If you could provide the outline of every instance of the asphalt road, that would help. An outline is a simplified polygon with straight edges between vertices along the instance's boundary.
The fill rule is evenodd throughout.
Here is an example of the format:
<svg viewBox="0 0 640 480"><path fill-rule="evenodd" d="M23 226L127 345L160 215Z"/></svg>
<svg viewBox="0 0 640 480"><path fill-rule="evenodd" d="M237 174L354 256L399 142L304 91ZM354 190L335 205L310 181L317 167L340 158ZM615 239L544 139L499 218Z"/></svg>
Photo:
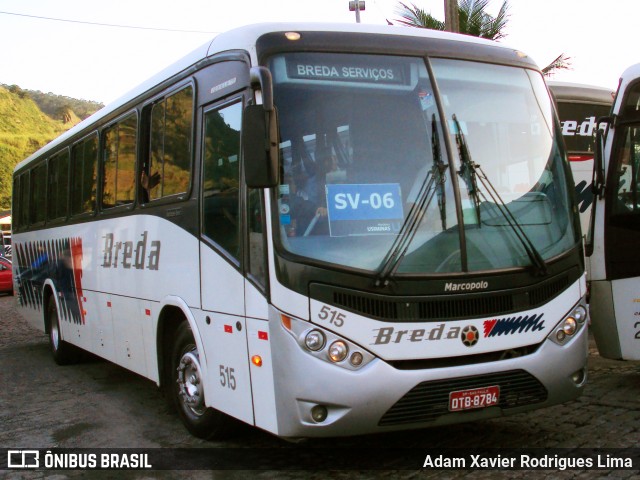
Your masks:
<svg viewBox="0 0 640 480"><path fill-rule="evenodd" d="M271 435L251 427L239 426L235 434L225 442L208 442L191 437L168 406L155 384L108 362L93 358L76 365L59 367L51 360L46 335L30 328L16 313L13 297L0 295L0 449L17 448L259 448L274 449L287 448L295 454L294 447ZM310 446L340 450L356 448L377 450L394 447L419 449L452 448L640 448L640 363L620 362L601 359L591 341L589 364L589 382L582 397L570 403L524 414L480 422L415 431L336 439L314 440ZM422 469L415 471L333 471L330 478L604 478L640 478L638 471L612 469L596 471L476 471L460 470L441 472ZM331 464L330 457L324 471L220 471L112 471L90 472L91 478L133 478L137 479L166 478L328 478ZM41 471L0 470L0 478L21 479L60 479L87 477L89 473L77 470Z"/></svg>

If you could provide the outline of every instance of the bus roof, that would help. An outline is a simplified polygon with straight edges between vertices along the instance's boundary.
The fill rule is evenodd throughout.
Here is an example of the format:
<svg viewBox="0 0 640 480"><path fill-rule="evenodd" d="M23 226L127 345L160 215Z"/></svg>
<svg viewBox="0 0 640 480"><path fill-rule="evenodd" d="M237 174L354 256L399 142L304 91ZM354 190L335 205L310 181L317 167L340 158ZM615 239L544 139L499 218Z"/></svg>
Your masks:
<svg viewBox="0 0 640 480"><path fill-rule="evenodd" d="M608 105L612 105L615 91L607 88L597 86L575 83L552 81L548 81L547 84L554 95L557 101L570 101L581 102L598 103Z"/></svg>
<svg viewBox="0 0 640 480"><path fill-rule="evenodd" d="M420 28L365 24L313 23L262 23L243 26L217 35L211 41L204 44L117 99L49 143L17 165L14 171L18 171L33 160L40 157L89 127L150 90L162 82L188 69L204 59L224 52L245 50L251 56L253 64L257 64L255 43L263 35L276 32L325 32L374 34L433 39L456 42L460 42L461 46L465 44L473 44L496 48L501 52L509 51L513 52L522 59L527 59L526 55L507 45L471 36ZM536 65L529 59L532 66Z"/></svg>

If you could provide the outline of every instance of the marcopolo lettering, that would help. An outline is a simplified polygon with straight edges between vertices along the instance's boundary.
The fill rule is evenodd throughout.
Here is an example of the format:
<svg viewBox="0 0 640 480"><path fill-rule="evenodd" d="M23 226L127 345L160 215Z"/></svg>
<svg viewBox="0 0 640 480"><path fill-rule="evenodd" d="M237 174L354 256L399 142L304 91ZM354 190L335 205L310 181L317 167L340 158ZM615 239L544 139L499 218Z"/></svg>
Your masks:
<svg viewBox="0 0 640 480"><path fill-rule="evenodd" d="M542 312L541 314L507 318L503 319L495 319L484 321L484 337L492 337L504 335L509 335L532 331L540 331L544 330L544 321L542 318L544 314Z"/></svg>
<svg viewBox="0 0 640 480"><path fill-rule="evenodd" d="M148 232L146 231L140 235L141 239L137 242L131 241L116 241L113 233L109 233L104 236L103 262L101 266L104 268L118 268L119 264L123 269L129 269L134 268L139 270L143 269L154 270L159 270L159 263L161 244L159 240L148 242Z"/></svg>
<svg viewBox="0 0 640 480"><path fill-rule="evenodd" d="M444 291L464 291L483 290L488 288L488 281L479 281L477 282L457 283L449 282L445 283Z"/></svg>

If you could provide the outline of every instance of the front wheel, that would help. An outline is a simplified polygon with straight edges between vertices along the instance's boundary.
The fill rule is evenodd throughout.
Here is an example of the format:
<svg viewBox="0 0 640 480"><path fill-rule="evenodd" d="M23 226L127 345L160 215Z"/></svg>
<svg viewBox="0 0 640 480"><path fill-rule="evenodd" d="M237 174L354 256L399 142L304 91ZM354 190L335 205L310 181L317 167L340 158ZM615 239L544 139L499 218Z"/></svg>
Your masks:
<svg viewBox="0 0 640 480"><path fill-rule="evenodd" d="M168 381L171 397L181 419L189 432L198 438L209 439L223 436L226 432L229 419L224 413L206 406L204 394L203 376L198 352L190 326L187 322L182 322L177 329L171 355L171 366Z"/></svg>
<svg viewBox="0 0 640 480"><path fill-rule="evenodd" d="M60 323L57 306L54 298L50 298L47 305L47 315L49 322L49 342L50 348L54 361L59 365L66 365L75 363L79 360L80 354L80 350L76 347L62 340L61 334Z"/></svg>

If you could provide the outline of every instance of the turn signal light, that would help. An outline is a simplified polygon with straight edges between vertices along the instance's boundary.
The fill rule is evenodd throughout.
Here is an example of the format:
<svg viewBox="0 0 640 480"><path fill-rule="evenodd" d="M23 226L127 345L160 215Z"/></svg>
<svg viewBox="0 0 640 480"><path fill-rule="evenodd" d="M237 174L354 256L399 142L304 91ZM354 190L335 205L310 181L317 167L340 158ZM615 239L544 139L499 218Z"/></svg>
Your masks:
<svg viewBox="0 0 640 480"><path fill-rule="evenodd" d="M261 367L263 363L261 356L257 355L255 355L251 357L251 360L252 364L258 367Z"/></svg>

